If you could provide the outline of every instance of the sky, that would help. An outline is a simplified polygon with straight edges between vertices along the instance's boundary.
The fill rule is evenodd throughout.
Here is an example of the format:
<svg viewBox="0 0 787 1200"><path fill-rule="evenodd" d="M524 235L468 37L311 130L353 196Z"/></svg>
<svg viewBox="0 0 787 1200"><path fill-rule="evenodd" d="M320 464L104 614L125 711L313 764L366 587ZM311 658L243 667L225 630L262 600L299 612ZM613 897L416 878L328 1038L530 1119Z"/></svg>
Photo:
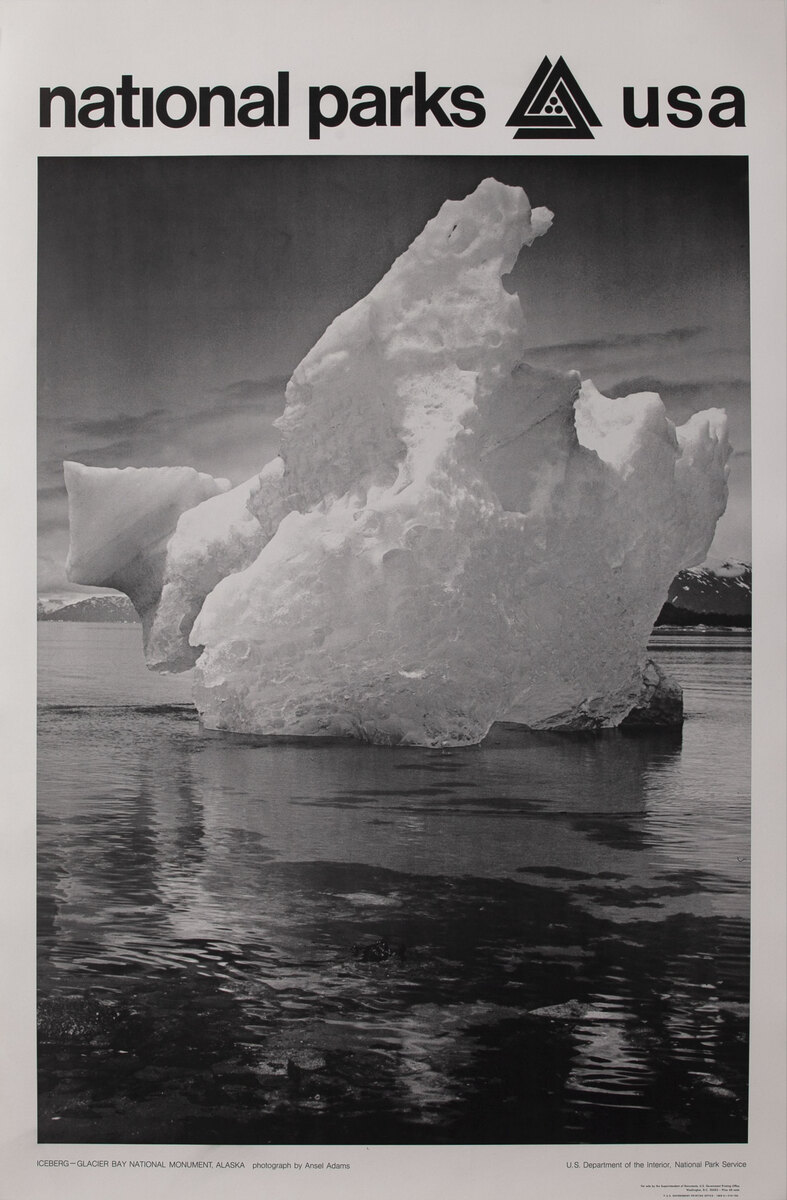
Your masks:
<svg viewBox="0 0 787 1200"><path fill-rule="evenodd" d="M66 458L101 467L188 465L238 483L256 473L278 451L277 418L291 372L333 319L367 293L448 198L461 199L487 176L524 187L533 206L546 205L556 216L551 230L522 253L506 284L520 295L527 325L523 359L539 366L578 370L609 395L657 390L676 424L704 407L727 408L732 446L729 504L708 557L751 559L750 431L747 159L738 157L534 157L523 154L509 157L255 157L39 158L38 263L39 589L43 594L75 590L64 578L69 525L61 462Z"/></svg>

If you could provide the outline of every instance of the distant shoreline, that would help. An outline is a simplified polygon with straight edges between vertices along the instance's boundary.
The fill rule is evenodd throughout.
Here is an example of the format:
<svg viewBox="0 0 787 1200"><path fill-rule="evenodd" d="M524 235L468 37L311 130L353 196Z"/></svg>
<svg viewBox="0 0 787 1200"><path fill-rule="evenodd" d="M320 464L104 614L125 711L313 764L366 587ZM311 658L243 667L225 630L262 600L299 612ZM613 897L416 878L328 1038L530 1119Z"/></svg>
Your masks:
<svg viewBox="0 0 787 1200"><path fill-rule="evenodd" d="M750 630L752 622L752 567L745 563L725 563L716 569L707 566L691 568L679 572L670 585L665 601L655 621L654 628L693 629L705 628ZM37 619L42 621L140 624L139 618L129 599L121 593L74 594L38 598Z"/></svg>

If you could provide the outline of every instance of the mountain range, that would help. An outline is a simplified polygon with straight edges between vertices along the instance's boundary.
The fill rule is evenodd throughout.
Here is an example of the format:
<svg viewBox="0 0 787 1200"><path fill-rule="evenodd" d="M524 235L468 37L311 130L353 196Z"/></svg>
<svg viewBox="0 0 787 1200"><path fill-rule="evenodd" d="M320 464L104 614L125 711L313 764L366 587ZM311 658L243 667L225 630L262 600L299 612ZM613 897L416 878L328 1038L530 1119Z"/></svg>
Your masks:
<svg viewBox="0 0 787 1200"><path fill-rule="evenodd" d="M131 602L125 595L115 594L70 594L61 596L39 597L37 604L37 620L45 621L132 623L139 623L139 618Z"/></svg>
<svg viewBox="0 0 787 1200"><path fill-rule="evenodd" d="M688 626L706 625L750 628L751 621L752 570L748 563L728 562L718 566L693 567L679 572L670 586L667 598L656 621L657 626L669 625ZM130 601L123 594L88 594L73 594L38 598L37 619L43 621L137 623L139 619Z"/></svg>
<svg viewBox="0 0 787 1200"><path fill-rule="evenodd" d="M667 599L656 621L656 625L672 625L693 626L702 625L751 628L752 607L752 565L740 562L727 562L718 567L703 566L690 568L679 572L670 586Z"/></svg>

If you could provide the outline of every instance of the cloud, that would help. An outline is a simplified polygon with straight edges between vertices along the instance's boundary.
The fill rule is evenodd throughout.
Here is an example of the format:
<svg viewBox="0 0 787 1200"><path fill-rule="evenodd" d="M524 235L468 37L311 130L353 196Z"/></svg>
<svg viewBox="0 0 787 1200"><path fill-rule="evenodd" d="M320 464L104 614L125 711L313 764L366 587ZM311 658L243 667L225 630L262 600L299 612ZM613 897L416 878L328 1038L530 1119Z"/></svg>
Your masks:
<svg viewBox="0 0 787 1200"><path fill-rule="evenodd" d="M251 410L262 411L278 417L283 409L285 400L285 392L288 381L288 376L275 376L264 379L246 379L235 381L213 391L212 395L223 404L225 411L229 409L236 412Z"/></svg>
<svg viewBox="0 0 787 1200"><path fill-rule="evenodd" d="M60 531L68 529L68 520L66 508L59 512L47 512L40 508L39 511L37 524L39 537L44 537L53 532Z"/></svg>
<svg viewBox="0 0 787 1200"><path fill-rule="evenodd" d="M613 351L621 349L651 348L655 345L673 344L682 345L695 339L707 332L707 326L687 326L668 330L619 334L608 337L564 343L555 343L529 348L526 354L551 355L578 357L590 353Z"/></svg>
<svg viewBox="0 0 787 1200"><path fill-rule="evenodd" d="M100 466L127 466L126 460L134 456L138 442L130 437L121 440L110 442L102 446L78 445L69 448L69 458L87 465Z"/></svg>
<svg viewBox="0 0 787 1200"><path fill-rule="evenodd" d="M94 438L105 439L131 438L138 432L147 427L165 412L161 409L154 409L142 415L134 416L122 413L111 417L105 417L71 422L70 427L72 433Z"/></svg>
<svg viewBox="0 0 787 1200"><path fill-rule="evenodd" d="M638 392L651 391L661 393L668 389L674 393L678 393L686 400L693 398L701 401L707 394L709 389L715 386L726 389L737 389L743 393L748 393L749 383L748 379L728 379L716 381L706 379L687 381L676 381L654 374L621 379L614 385L615 391L611 394L622 396Z"/></svg>
<svg viewBox="0 0 787 1200"><path fill-rule="evenodd" d="M190 405L164 406L161 402L140 415L123 412L70 420L60 417L42 419L39 426L42 482L51 485L62 470L62 459L71 458L92 466L190 465L215 474L229 475L236 483L261 469L279 446L272 422L283 412L287 378L273 375L267 378L234 380L199 397Z"/></svg>
<svg viewBox="0 0 787 1200"><path fill-rule="evenodd" d="M39 504L44 504L50 501L60 501L66 498L66 491L64 482L57 485L39 487L37 494Z"/></svg>
<svg viewBox="0 0 787 1200"><path fill-rule="evenodd" d="M191 407L164 408L160 403L141 414L116 413L75 420L56 418L40 422L40 479L42 486L56 487L63 504L62 460L73 459L90 466L113 467L187 465L217 476L228 477L236 484L256 473L278 452L280 438L272 423L283 410L286 381L280 377L234 380L202 397Z"/></svg>
<svg viewBox="0 0 787 1200"><path fill-rule="evenodd" d="M590 371L615 371L620 376L669 376L686 379L746 379L749 372L749 347L744 335L737 341L726 336L723 330L704 326L692 326L662 330L653 330L576 342L545 344L528 348L523 352L527 361L560 369L575 368L585 375Z"/></svg>

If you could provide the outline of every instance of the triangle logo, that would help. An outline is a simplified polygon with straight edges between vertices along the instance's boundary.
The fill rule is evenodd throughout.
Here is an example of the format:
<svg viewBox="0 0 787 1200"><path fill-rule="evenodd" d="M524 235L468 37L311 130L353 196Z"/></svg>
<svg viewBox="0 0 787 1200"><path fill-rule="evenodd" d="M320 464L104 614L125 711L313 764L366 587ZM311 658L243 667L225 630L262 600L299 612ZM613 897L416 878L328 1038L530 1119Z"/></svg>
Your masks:
<svg viewBox="0 0 787 1200"><path fill-rule="evenodd" d="M516 126L515 139L533 138L592 139L591 127L599 127L601 123L561 55L553 66L549 58L545 56L507 121L507 126Z"/></svg>

